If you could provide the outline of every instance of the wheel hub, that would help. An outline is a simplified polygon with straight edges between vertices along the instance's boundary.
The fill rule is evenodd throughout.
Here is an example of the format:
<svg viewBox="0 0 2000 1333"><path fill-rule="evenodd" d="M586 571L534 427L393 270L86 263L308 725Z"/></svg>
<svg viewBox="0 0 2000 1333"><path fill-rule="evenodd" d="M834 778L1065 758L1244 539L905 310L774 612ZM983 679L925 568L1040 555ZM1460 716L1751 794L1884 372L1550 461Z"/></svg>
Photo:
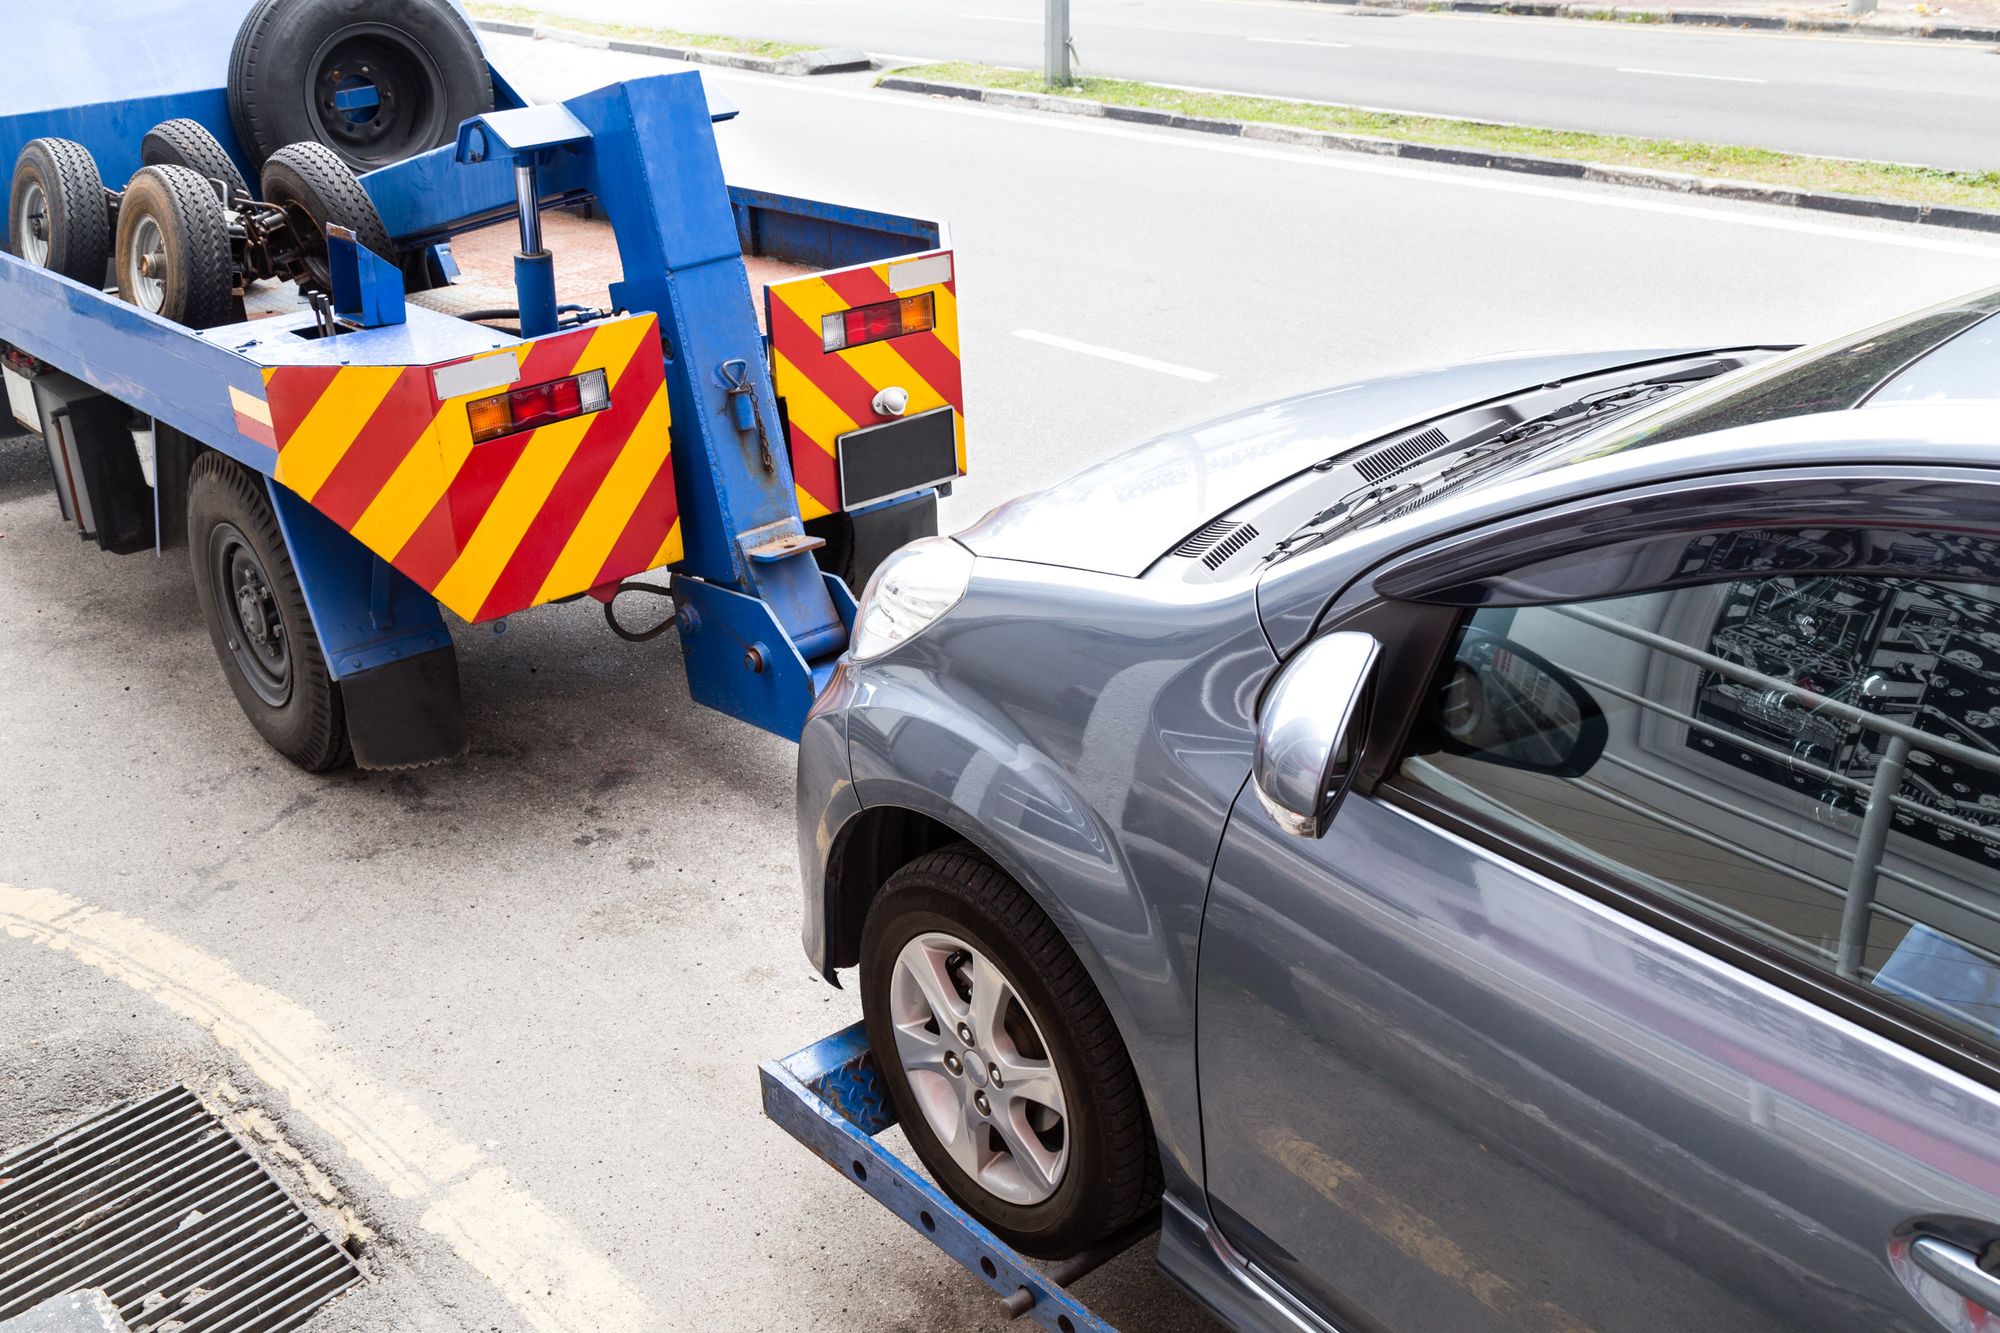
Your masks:
<svg viewBox="0 0 2000 1333"><path fill-rule="evenodd" d="M209 574L226 646L239 673L261 700L275 707L284 705L291 694L292 666L284 621L271 581L254 547L234 524L220 523L211 531Z"/></svg>
<svg viewBox="0 0 2000 1333"><path fill-rule="evenodd" d="M1066 1093L1035 1018L1019 993L994 962L950 934L930 933L911 940L899 953L891 979L890 1000L897 1053L926 1124L957 1166L983 1189L1008 1202L1032 1206L1055 1194L1068 1167L1070 1132Z"/></svg>
<svg viewBox="0 0 2000 1333"><path fill-rule="evenodd" d="M31 180L24 191L20 233L17 238L22 257L39 266L46 266L50 240L50 220L47 198L40 185Z"/></svg>

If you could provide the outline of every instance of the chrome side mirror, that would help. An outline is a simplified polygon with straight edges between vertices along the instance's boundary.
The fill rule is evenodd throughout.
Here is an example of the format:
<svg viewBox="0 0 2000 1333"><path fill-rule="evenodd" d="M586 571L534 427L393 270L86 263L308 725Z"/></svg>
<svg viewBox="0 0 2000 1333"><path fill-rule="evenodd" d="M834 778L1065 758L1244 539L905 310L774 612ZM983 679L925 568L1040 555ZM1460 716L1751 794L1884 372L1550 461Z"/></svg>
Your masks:
<svg viewBox="0 0 2000 1333"><path fill-rule="evenodd" d="M1322 836L1351 781L1359 748L1362 708L1379 654L1379 644L1370 634L1342 630L1313 640L1284 668L1265 699L1260 719L1253 768L1253 784L1260 802L1282 829L1298 837Z"/></svg>

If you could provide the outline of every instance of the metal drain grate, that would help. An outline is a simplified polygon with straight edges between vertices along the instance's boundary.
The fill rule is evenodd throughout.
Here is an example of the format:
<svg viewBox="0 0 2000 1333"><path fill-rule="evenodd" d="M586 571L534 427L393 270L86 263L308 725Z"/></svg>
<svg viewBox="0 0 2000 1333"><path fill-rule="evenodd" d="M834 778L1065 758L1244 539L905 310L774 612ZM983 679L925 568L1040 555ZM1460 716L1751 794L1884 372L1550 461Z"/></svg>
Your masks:
<svg viewBox="0 0 2000 1333"><path fill-rule="evenodd" d="M1377 482L1403 469L1419 459L1446 446L1450 441L1443 431L1433 426L1356 460L1355 468L1369 483Z"/></svg>
<svg viewBox="0 0 2000 1333"><path fill-rule="evenodd" d="M135 1333L279 1333L296 1327L363 1276L352 1257L317 1228L281 1185L190 1091L180 1087L117 1107L0 1162L0 1321L21 1313L54 1294L102 1288Z"/></svg>

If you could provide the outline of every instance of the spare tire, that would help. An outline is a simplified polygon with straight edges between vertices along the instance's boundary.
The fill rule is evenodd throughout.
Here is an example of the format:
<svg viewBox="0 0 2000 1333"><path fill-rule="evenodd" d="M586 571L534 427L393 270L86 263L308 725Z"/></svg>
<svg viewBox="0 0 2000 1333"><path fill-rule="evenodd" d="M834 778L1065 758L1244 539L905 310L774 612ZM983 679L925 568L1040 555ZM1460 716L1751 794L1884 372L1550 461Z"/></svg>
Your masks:
<svg viewBox="0 0 2000 1333"><path fill-rule="evenodd" d="M262 169L261 185L263 200L286 211L306 272L298 281L302 289L332 292L325 230L336 223L354 232L357 243L383 257L393 259L393 249L385 227L366 190L335 152L315 142L289 144L273 153Z"/></svg>
<svg viewBox="0 0 2000 1333"><path fill-rule="evenodd" d="M229 191L226 206L234 208L250 197L250 191L234 161L213 134L198 122L186 117L160 123L148 132L142 141L141 160L143 165L173 165L189 168L205 179L222 181Z"/></svg>
<svg viewBox="0 0 2000 1333"><path fill-rule="evenodd" d="M259 164L284 145L307 139L326 145L358 172L388 165L453 141L460 121L493 109L491 78L474 33L447 0L259 0L239 31L231 57L227 89L230 111L240 144Z"/></svg>
<svg viewBox="0 0 2000 1333"><path fill-rule="evenodd" d="M74 141L57 138L32 139L20 153L12 179L6 248L15 256L93 287L103 287L112 249L110 211L98 169L89 151Z"/></svg>

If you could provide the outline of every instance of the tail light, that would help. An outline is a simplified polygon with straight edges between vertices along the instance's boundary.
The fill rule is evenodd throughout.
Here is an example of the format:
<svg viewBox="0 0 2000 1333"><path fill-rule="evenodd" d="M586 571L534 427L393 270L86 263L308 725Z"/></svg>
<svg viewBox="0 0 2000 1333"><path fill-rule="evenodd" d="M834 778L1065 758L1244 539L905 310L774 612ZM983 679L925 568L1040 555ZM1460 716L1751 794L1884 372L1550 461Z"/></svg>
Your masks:
<svg viewBox="0 0 2000 1333"><path fill-rule="evenodd" d="M517 389L469 402L467 410L473 441L480 443L603 410L609 403L606 371L599 369L566 378Z"/></svg>
<svg viewBox="0 0 2000 1333"><path fill-rule="evenodd" d="M826 315L822 319L823 351L830 352L914 333L932 330L935 326L933 295L927 292L919 295L868 305Z"/></svg>

